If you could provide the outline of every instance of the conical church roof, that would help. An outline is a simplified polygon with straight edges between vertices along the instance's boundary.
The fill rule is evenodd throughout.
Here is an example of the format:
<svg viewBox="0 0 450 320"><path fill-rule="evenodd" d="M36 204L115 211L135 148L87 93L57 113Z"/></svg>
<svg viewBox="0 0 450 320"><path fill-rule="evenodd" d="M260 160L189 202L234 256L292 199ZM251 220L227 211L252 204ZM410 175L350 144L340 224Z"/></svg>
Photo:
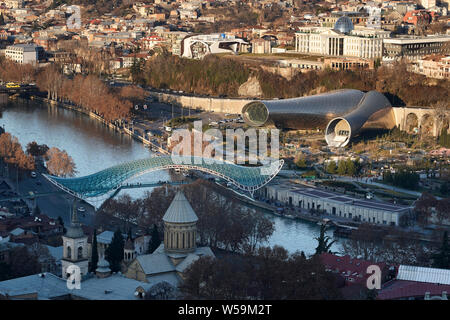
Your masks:
<svg viewBox="0 0 450 320"><path fill-rule="evenodd" d="M163 222L176 223L190 223L198 221L198 218L187 199L181 191L178 191L171 204L163 217Z"/></svg>
<svg viewBox="0 0 450 320"><path fill-rule="evenodd" d="M78 220L77 210L75 207L75 201L72 208L72 214L71 223L67 229L65 236L69 238L80 238L85 237L85 235L81 226L81 224Z"/></svg>

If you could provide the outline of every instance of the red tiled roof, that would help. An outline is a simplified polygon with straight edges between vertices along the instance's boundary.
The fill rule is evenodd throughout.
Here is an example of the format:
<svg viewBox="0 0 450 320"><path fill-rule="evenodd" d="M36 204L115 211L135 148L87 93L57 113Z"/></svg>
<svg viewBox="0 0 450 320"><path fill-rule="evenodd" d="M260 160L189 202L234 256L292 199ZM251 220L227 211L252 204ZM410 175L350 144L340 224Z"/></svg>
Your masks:
<svg viewBox="0 0 450 320"><path fill-rule="evenodd" d="M382 271L387 267L387 263L375 263L370 261L359 259L354 259L347 255L345 256L339 256L328 253L322 253L320 257L322 262L327 270L330 270L334 272L337 272L346 279L346 284L358 283L359 284L365 284L369 275L371 274L367 274L367 268L371 265L378 265Z"/></svg>
<svg viewBox="0 0 450 320"><path fill-rule="evenodd" d="M443 290L450 294L450 285L441 285L437 284L420 282L399 280L391 280L393 281L386 282L381 289L378 294L377 299L386 300L399 299L413 297L424 297L426 292L428 292L432 295L442 295Z"/></svg>

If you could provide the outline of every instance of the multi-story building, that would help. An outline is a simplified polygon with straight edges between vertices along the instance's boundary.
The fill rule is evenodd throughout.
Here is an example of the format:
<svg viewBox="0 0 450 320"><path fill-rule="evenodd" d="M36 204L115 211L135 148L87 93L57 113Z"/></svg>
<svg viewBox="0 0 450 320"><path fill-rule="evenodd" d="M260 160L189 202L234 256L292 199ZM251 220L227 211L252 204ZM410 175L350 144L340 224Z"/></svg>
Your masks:
<svg viewBox="0 0 450 320"><path fill-rule="evenodd" d="M282 185L273 183L264 187L261 192L264 198L279 202L305 210L315 210L324 212L326 214L357 221L386 225L399 226L401 216L408 213L410 209L409 207L401 206L383 202L359 199L315 188L310 188L296 187L289 185Z"/></svg>
<svg viewBox="0 0 450 320"><path fill-rule="evenodd" d="M443 45L450 40L450 36L429 36L425 37L405 37L399 38L383 39L383 61L392 61L398 59L405 58L411 60L418 60L428 55L439 54L443 53Z"/></svg>
<svg viewBox="0 0 450 320"><path fill-rule="evenodd" d="M412 66L412 71L418 73L425 75L426 77L440 79L450 79L450 56L438 55L429 56L419 60Z"/></svg>
<svg viewBox="0 0 450 320"><path fill-rule="evenodd" d="M353 24L349 18L344 16L337 21L333 29L317 27L307 27L301 28L296 34L295 49L297 52L309 54L316 54L328 56L344 56L373 59L382 57L382 52L383 39L391 36L389 31L362 28L354 29Z"/></svg>
<svg viewBox="0 0 450 320"><path fill-rule="evenodd" d="M26 64L28 63L35 64L45 59L45 52L43 46L37 46L33 44L17 44L15 45L7 46L5 52L5 57L10 60L14 61L21 64Z"/></svg>

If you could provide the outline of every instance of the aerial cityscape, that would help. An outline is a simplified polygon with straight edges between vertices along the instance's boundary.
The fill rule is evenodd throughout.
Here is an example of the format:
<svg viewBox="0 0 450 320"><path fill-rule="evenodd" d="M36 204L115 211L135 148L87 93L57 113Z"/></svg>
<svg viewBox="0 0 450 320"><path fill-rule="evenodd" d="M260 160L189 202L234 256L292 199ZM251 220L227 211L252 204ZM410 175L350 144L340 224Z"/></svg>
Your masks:
<svg viewBox="0 0 450 320"><path fill-rule="evenodd" d="M154 300L176 301L178 315L212 316L216 314L271 315L281 308L263 301L305 300L450 300L450 0L29 0L0 0L0 300ZM216 310L189 304L193 301L248 300L259 304L226 305Z"/></svg>

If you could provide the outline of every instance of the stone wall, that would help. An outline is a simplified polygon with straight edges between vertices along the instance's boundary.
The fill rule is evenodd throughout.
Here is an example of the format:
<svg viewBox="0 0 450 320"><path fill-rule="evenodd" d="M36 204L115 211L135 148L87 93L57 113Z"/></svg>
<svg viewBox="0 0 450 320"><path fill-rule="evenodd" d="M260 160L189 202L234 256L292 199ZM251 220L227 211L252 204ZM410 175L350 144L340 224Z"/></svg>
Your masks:
<svg viewBox="0 0 450 320"><path fill-rule="evenodd" d="M210 111L223 113L240 114L243 106L253 100L243 99L217 98L205 97L198 97L179 95L164 93L150 92L150 95L157 98L160 102L179 105L193 109L200 109L206 111Z"/></svg>

